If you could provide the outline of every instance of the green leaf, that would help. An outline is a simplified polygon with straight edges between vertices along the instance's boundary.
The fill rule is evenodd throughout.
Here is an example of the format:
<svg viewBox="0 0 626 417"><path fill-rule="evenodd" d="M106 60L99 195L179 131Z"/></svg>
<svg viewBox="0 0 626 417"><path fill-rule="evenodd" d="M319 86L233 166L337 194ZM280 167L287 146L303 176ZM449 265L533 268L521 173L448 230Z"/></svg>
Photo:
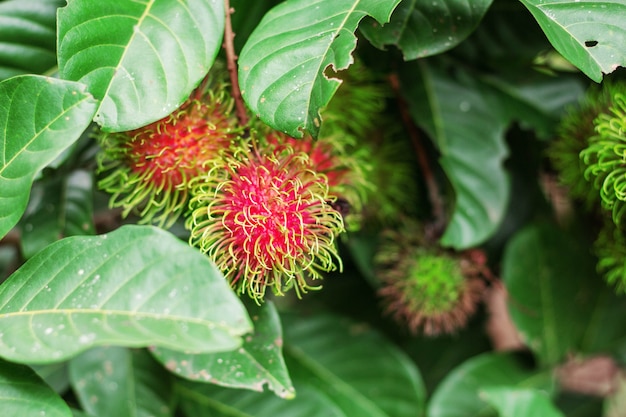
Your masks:
<svg viewBox="0 0 626 417"><path fill-rule="evenodd" d="M481 397L494 406L498 411L500 417L528 417L532 416L551 417L565 417L563 413L557 409L545 392L531 389L517 389L498 387L488 387L481 391Z"/></svg>
<svg viewBox="0 0 626 417"><path fill-rule="evenodd" d="M125 416L160 417L172 417L174 412L173 402L172 381L169 374L144 350L130 350L126 348L114 347L95 348L83 353L70 361L70 375L73 389L77 396L82 407L86 412L95 417Z"/></svg>
<svg viewBox="0 0 626 417"><path fill-rule="evenodd" d="M425 406L425 391L420 374L414 363L401 351L381 335L362 324L329 314L317 314L313 316L283 316L286 343L284 350L288 368L293 379L314 387L330 399L348 416L389 417L412 417L422 414ZM297 394L300 387L296 384Z"/></svg>
<svg viewBox="0 0 626 417"><path fill-rule="evenodd" d="M67 362L58 362L53 364L41 365L32 365L31 367L54 391L61 395L62 395L70 388L68 366Z"/></svg>
<svg viewBox="0 0 626 417"><path fill-rule="evenodd" d="M70 410L62 398L58 395L48 386L28 367L4 361L0 359L0 398L2 398L2 415L7 416L35 416L58 417L71 417Z"/></svg>
<svg viewBox="0 0 626 417"><path fill-rule="evenodd" d="M268 12L249 38L241 52L239 60L239 80L243 96L250 109L269 125L294 137L302 137L304 130L317 137L321 123L320 109L327 105L341 83L338 79L326 76L326 70L337 72L348 68L353 61L352 52L356 46L357 38L353 35L361 19L369 14L382 24L388 21L393 10L401 0L287 0Z"/></svg>
<svg viewBox="0 0 626 417"><path fill-rule="evenodd" d="M508 203L510 191L510 180L502 164L508 153L503 135L509 123L509 117L500 113L490 88L464 74L458 77L448 75L446 71L424 63L407 66L403 79L403 87L414 121L425 130L434 141L441 155L440 163L456 193L456 202L452 216L441 240L442 245L459 249L464 249L478 245L493 235L503 219Z"/></svg>
<svg viewBox="0 0 626 417"><path fill-rule="evenodd" d="M210 69L219 50L224 28L224 10L222 1L208 0L192 0L181 2L166 0L153 0L145 2L126 0L97 2L80 0L74 0L58 12L58 48L59 70L62 78L81 82L87 85L91 93L102 101L95 119L105 130L114 131L131 130L159 119L169 114L182 103Z"/></svg>
<svg viewBox="0 0 626 417"><path fill-rule="evenodd" d="M56 64L55 44L56 40L56 10L65 3L60 0L8 0L0 3L0 81L20 74L35 73L41 74L53 68Z"/></svg>
<svg viewBox="0 0 626 417"><path fill-rule="evenodd" d="M285 335L284 355L296 390L296 398L286 401L267 393L256 393L252 391L235 391L211 385L202 387L185 382L180 384L183 408L189 416L320 417L324 416L413 417L422 415L425 403L425 391L417 368L399 349L381 335L365 326L337 316L326 314L317 314L313 316L283 316Z"/></svg>
<svg viewBox="0 0 626 417"><path fill-rule="evenodd" d="M84 91L84 86L76 83L39 76L19 76L0 82L0 191L0 237L4 236L19 220L27 204L31 185L36 174L51 162L74 142L88 126L96 110L96 103L90 95Z"/></svg>
<svg viewBox="0 0 626 417"><path fill-rule="evenodd" d="M232 350L241 345L241 335L251 331L251 325L245 309L220 273L206 257L169 233L150 226L124 226L109 234L92 237L70 237L52 244L32 258L0 286L0 356L17 362L40 363L60 361L95 345L117 345L135 347L156 345L172 349L199 353Z"/></svg>
<svg viewBox="0 0 626 417"><path fill-rule="evenodd" d="M554 226L543 226L533 225L517 233L507 245L503 259L502 276L510 295L509 311L512 319L526 344L533 350L541 363L550 365L558 363L569 353L578 349L593 312L591 304L596 301L598 287L589 285L590 277L592 282L600 282L594 271L594 263L588 252L588 247L578 243L579 239L563 233Z"/></svg>
<svg viewBox="0 0 626 417"><path fill-rule="evenodd" d="M77 170L67 175L58 175L41 182L35 183L28 208L20 223L22 232L21 244L23 256L27 259L48 245L63 237L78 235L95 234L95 227L93 223L93 179L92 174L84 170Z"/></svg>
<svg viewBox="0 0 626 417"><path fill-rule="evenodd" d="M612 72L620 66L626 67L626 4L621 0L554 0L547 2L540 0L520 0L531 12L554 47L561 54L590 78L599 83L602 79L603 73L607 74Z"/></svg>
<svg viewBox="0 0 626 417"><path fill-rule="evenodd" d="M351 417L338 408L324 393L310 386L302 385L297 385L297 398L290 400L280 399L270 392L260 393L248 391L221 388L213 385L194 383L187 381L180 381L177 386L181 407L187 417Z"/></svg>
<svg viewBox="0 0 626 417"><path fill-rule="evenodd" d="M284 398L290 398L294 396L294 389L282 356L282 346L283 342L281 324L274 304L269 302L260 307L255 305L247 308L254 322L255 333L246 337L241 348L235 351L207 354L191 355L170 350L157 348L152 350L155 357L171 371L188 379L193 380L214 383L226 387L245 388L257 391L263 391L264 384L277 395Z"/></svg>
<svg viewBox="0 0 626 417"><path fill-rule="evenodd" d="M394 12L389 23L382 26L368 18L362 26L361 30L369 41L375 46L383 50L386 45L396 45L402 52L406 61L438 54L453 48L469 36L478 24L491 5L492 0L476 0L471 2L455 0L441 0L431 1L403 0Z"/></svg>
<svg viewBox="0 0 626 417"><path fill-rule="evenodd" d="M540 389L549 392L553 391L551 377L548 373L538 373L525 368L510 354L486 353L470 359L450 372L434 392L429 403L427 416L432 417L461 417L474 416L489 417L497 415L495 409L481 398L480 393L487 387L528 388Z"/></svg>

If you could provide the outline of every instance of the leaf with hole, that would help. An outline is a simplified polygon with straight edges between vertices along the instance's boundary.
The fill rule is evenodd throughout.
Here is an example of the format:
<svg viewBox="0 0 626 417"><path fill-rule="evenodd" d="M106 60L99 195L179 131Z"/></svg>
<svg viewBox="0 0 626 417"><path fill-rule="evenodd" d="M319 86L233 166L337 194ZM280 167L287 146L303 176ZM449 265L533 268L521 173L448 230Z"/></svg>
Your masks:
<svg viewBox="0 0 626 417"><path fill-rule="evenodd" d="M98 347L83 353L71 360L69 367L72 387L83 409L93 417L130 416L172 417L174 413L172 382L171 376L144 350L134 350L118 347Z"/></svg>
<svg viewBox="0 0 626 417"><path fill-rule="evenodd" d="M58 51L59 71L62 78L81 82L87 85L90 92L101 101L95 120L107 131L126 131L148 124L169 114L184 102L212 66L221 45L224 26L223 1L207 0L192 0L181 2L166 0L155 0L147 2L125 1L110 1L94 2L74 0L58 12Z"/></svg>
<svg viewBox="0 0 626 417"><path fill-rule="evenodd" d="M621 66L626 68L626 3L622 0L554 0L547 2L540 0L521 0L535 18L554 48L590 78L597 82L601 82L603 74L609 74Z"/></svg>
<svg viewBox="0 0 626 417"><path fill-rule="evenodd" d="M150 226L135 226L127 225L109 234L91 237L69 237L50 245L32 258L0 286L0 356L16 362L43 363L60 361L96 345L115 345L132 347L161 346L176 350L200 353L233 350L241 345L241 336L252 329L246 310L221 274L205 256L167 232Z"/></svg>
<svg viewBox="0 0 626 417"><path fill-rule="evenodd" d="M392 14L390 22L382 26L371 19L367 19L360 29L369 41L375 46L383 50L386 45L396 45L402 52L405 60L412 60L438 54L453 48L469 36L478 24L491 5L492 0L476 0L471 2L455 0L442 0L430 1L404 0Z"/></svg>
<svg viewBox="0 0 626 417"><path fill-rule="evenodd" d="M294 395L294 390L282 354L283 339L279 316L273 303L268 302L261 306L249 305L248 312L253 319L255 332L245 338L242 346L235 351L193 355L161 348L156 348L152 350L156 358L167 367L170 371L187 379L212 383L227 387L251 389L257 391L263 391L265 385L278 396L291 399Z"/></svg>
<svg viewBox="0 0 626 417"><path fill-rule="evenodd" d="M0 191L0 237L4 236L18 221L26 208L29 196L29 191L36 174L45 167L77 140L89 124L96 110L97 103L85 90L83 85L46 77L25 75L12 78L0 83Z"/></svg>
<svg viewBox="0 0 626 417"><path fill-rule="evenodd" d="M4 361L0 358L0 398L2 398L2 415L7 416L35 416L58 417L71 417L71 411L61 397L57 394L33 371L26 366Z"/></svg>
<svg viewBox="0 0 626 417"><path fill-rule="evenodd" d="M327 105L341 83L338 79L328 76L327 72L336 72L347 69L353 61L352 53L358 41L354 34L361 19L369 14L381 24L387 21L400 0L288 0L271 9L252 33L241 52L239 60L239 80L243 97L251 110L267 124L294 137L301 137L305 131L317 137L321 124L320 109Z"/></svg>

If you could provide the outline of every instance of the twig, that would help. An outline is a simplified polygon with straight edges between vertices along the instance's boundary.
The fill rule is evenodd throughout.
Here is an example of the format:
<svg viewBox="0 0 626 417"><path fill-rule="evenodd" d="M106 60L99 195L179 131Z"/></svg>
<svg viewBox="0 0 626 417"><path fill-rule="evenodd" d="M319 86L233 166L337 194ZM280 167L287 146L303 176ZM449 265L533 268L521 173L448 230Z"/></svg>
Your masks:
<svg viewBox="0 0 626 417"><path fill-rule="evenodd" d="M236 108L236 112L240 125L245 126L248 122L248 116L245 104L244 104L238 80L236 61L237 57L235 53L233 40L235 35L232 28L231 16L234 11L230 6L229 0L224 0L226 17L225 21L224 48L226 53L227 67L230 77L232 93Z"/></svg>
<svg viewBox="0 0 626 417"><path fill-rule="evenodd" d="M390 84L396 96L401 117L410 137L416 152L418 160L424 179L427 188L429 200L431 206L435 229L436 236L442 231L445 224L445 213L444 206L436 179L430 166L426 151L423 145L420 134L410 115L408 109L408 105L401 93L400 83L397 74L393 73L389 76Z"/></svg>

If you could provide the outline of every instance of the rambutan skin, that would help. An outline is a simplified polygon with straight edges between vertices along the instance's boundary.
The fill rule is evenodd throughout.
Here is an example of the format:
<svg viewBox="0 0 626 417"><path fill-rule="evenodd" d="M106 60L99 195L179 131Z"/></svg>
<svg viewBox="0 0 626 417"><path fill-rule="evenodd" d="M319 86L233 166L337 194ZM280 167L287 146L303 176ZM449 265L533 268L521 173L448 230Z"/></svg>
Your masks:
<svg viewBox="0 0 626 417"><path fill-rule="evenodd" d="M189 193L188 184L191 179L207 171L214 160L219 158L220 151L229 147L239 133L232 111L232 101L222 92L210 92L200 100L190 100L169 116L142 128L127 132L115 133L102 133L98 138L102 150L98 157L99 172L103 175L97 186L111 194L110 207L123 207L122 215L126 218L132 211L140 215L139 223L152 223L162 227L170 227L187 207Z"/></svg>
<svg viewBox="0 0 626 417"><path fill-rule="evenodd" d="M238 293L245 293L258 302L263 300L268 287L277 295L282 295L293 287L298 296L312 288L310 281L321 278L323 273L341 268L341 261L336 249L336 238L344 229L342 216L327 202L333 198L329 195L327 177L311 170L309 157L304 152L277 152L273 149L258 151L252 141L247 146L243 146L223 156L222 162L215 165L210 172L193 180L191 186L193 196L190 203L191 214L185 226L191 230L190 243L206 253L216 264Z"/></svg>

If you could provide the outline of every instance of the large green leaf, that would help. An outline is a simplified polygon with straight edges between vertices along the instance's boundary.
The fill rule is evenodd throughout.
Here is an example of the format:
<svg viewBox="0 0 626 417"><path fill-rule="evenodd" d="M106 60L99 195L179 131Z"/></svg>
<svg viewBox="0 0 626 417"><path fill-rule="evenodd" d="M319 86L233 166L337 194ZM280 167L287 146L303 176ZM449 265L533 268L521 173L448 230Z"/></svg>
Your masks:
<svg viewBox="0 0 626 417"><path fill-rule="evenodd" d="M321 123L319 110L326 106L342 82L326 75L326 70L337 71L347 69L353 61L352 52L356 46L357 39L354 34L361 19L369 14L382 24L388 21L393 10L400 0L287 0L269 11L251 35L241 52L239 60L239 79L243 96L250 109L269 125L294 137L301 137L305 131L317 136Z"/></svg>
<svg viewBox="0 0 626 417"><path fill-rule="evenodd" d="M323 393L308 385L297 385L297 397L292 400L281 399L269 392L261 393L240 390L220 388L212 385L195 383L188 381L180 381L177 386L177 391L180 397L181 406L187 417L352 417L341 410Z"/></svg>
<svg viewBox="0 0 626 417"><path fill-rule="evenodd" d="M501 387L488 387L481 390L481 397L494 406L498 411L500 417L528 417L532 416L551 417L565 417L561 411L559 411L550 399L546 392L527 388L521 389Z"/></svg>
<svg viewBox="0 0 626 417"><path fill-rule="evenodd" d="M594 271L594 263L585 245L581 245L576 237L565 234L553 226L539 226L533 225L517 233L506 247L502 268L502 277L510 294L509 308L511 317L523 339L534 352L542 363L555 364L561 361L567 353L578 350L593 313L593 305L596 301L598 286L589 283L600 282Z"/></svg>
<svg viewBox="0 0 626 417"><path fill-rule="evenodd" d="M440 162L456 193L456 202L452 216L441 241L443 245L463 249L482 243L496 231L504 215L508 204L510 189L510 180L502 164L508 153L504 139L505 130L509 123L509 116L501 112L490 88L467 76L452 76L446 71L424 63L417 63L407 67L403 75L403 87L414 121L426 131L436 144L440 154Z"/></svg>
<svg viewBox="0 0 626 417"><path fill-rule="evenodd" d="M378 23L368 19L361 29L371 43L382 50L386 45L395 45L402 51L405 60L412 60L438 54L454 47L466 38L476 27L491 4L493 0L476 0L471 2L456 0L441 0L431 1L403 0L394 12L389 23L381 27Z"/></svg>
<svg viewBox="0 0 626 417"><path fill-rule="evenodd" d="M540 0L520 0L531 12L556 50L560 52L564 57L583 71L587 76L597 82L602 80L603 73L607 74L615 70L620 66L626 67L626 3L622 0L554 0L547 2Z"/></svg>
<svg viewBox="0 0 626 417"><path fill-rule="evenodd" d="M465 417L470 416L495 417L497 414L494 408L479 395L483 390L490 387L525 388L541 390L551 393L552 387L551 376L547 373L539 373L526 369L510 354L504 354L486 353L470 359L450 372L433 394L429 403L427 416L432 417Z"/></svg>
<svg viewBox="0 0 626 417"><path fill-rule="evenodd" d="M4 361L0 359L0 397L2 400L2 415L7 417L12 416L35 416L58 417L71 417L71 413L66 403L29 368L25 366Z"/></svg>
<svg viewBox="0 0 626 417"><path fill-rule="evenodd" d="M28 208L20 223L22 234L22 254L27 259L43 248L63 237L78 235L95 234L95 227L93 223L93 179L92 174L84 170L77 170L67 175L54 176L44 181L35 183Z"/></svg>
<svg viewBox="0 0 626 417"><path fill-rule="evenodd" d="M39 76L24 75L0 82L0 237L4 236L17 222L22 215L27 204L31 185L36 174L51 162L75 141L88 126L96 110L97 104L89 94L84 91L84 86L76 83Z"/></svg>
<svg viewBox="0 0 626 417"><path fill-rule="evenodd" d="M425 405L425 392L420 374L415 365L406 355L381 335L361 324L339 317L328 314L317 314L313 316L282 316L285 332L285 355L290 373L293 378L318 389L331 399L347 416L392 417L413 417L422 413Z"/></svg>
<svg viewBox="0 0 626 417"><path fill-rule="evenodd" d="M153 349L153 354L171 371L187 379L213 383L228 387L253 389L251 390L262 391L266 383L269 389L281 397L290 398L294 396L294 390L282 356L283 337L279 317L273 303L269 302L261 306L249 306L248 311L254 322L255 334L246 337L241 348L234 351L209 354L192 355L166 349L158 348Z"/></svg>
<svg viewBox="0 0 626 417"><path fill-rule="evenodd" d="M76 394L83 409L95 417L126 416L151 417L170 417L174 414L172 384L172 380L166 371L144 350L133 350L117 347L93 348L71 360L69 368L73 390Z"/></svg>
<svg viewBox="0 0 626 417"><path fill-rule="evenodd" d="M56 9L65 3L60 0L8 0L0 3L0 81L18 75L28 73L44 73L56 65L55 43L56 39Z"/></svg>
<svg viewBox="0 0 626 417"><path fill-rule="evenodd" d="M219 272L206 257L169 233L150 226L125 226L109 234L92 237L70 237L56 242L37 254L0 286L0 355L10 360L31 363L44 363L62 360L96 345L148 346L153 345L193 352L212 352L236 349L241 343L241 335L251 331L251 324L244 307Z"/></svg>
<svg viewBox="0 0 626 417"><path fill-rule="evenodd" d="M64 8L58 11L58 55L60 76L65 79L80 81L88 86L90 92L102 101L95 119L105 130L120 131L133 129L147 124L169 114L185 100L211 67L220 48L224 25L223 1L207 0L172 1L168 0L153 0L142 2L128 0L100 1L73 0Z"/></svg>
<svg viewBox="0 0 626 417"><path fill-rule="evenodd" d="M275 396L251 391L234 391L210 385L194 389L197 385L181 384L183 406L189 416L294 417L340 416L397 417L412 417L424 415L425 391L418 370L410 360L389 341L366 326L330 314L317 314L313 316L283 316L285 335L284 355L296 390L296 397L288 402Z"/></svg>

